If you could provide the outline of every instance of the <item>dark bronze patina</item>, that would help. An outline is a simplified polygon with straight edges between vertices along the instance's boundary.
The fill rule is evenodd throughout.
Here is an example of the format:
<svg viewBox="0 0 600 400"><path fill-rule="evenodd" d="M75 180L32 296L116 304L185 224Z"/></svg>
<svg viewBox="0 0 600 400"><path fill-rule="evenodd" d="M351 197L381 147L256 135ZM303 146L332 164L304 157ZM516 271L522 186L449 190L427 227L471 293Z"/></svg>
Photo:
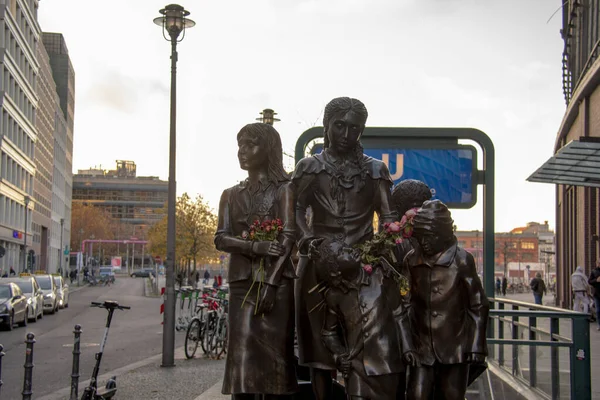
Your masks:
<svg viewBox="0 0 600 400"><path fill-rule="evenodd" d="M263 394L265 399L282 398L297 391L294 363L294 320L293 281L295 275L290 256L295 240L295 199L292 184L282 166L282 147L279 133L271 126L262 122L246 125L238 134L238 156L241 168L248 171L248 178L243 182L224 191L220 200L218 227L215 237L215 245L219 250L231 253L228 279L230 286L229 319L229 342L222 393L232 395L233 399L254 399L254 394ZM253 241L243 238L254 220L261 222L277 218L282 219L283 229L276 241ZM265 274L257 274L260 268L261 259L265 259Z"/></svg>
<svg viewBox="0 0 600 400"><path fill-rule="evenodd" d="M371 399L394 400L402 376L406 370L402 356L409 362L416 362L416 355L412 353L411 334L405 307L401 300L399 290L392 277L391 267L387 262L361 268L360 255L356 250L339 241L327 239L319 247L319 264L318 277L327 283L327 288L324 293L326 308L325 323L322 330L322 340L326 347L332 354L338 370L343 373L346 392L350 399Z"/></svg>
<svg viewBox="0 0 600 400"><path fill-rule="evenodd" d="M296 316L300 364L310 366L313 389L318 400L331 398L331 371L336 368L335 361L321 341L321 331L324 322L325 312L323 293L318 290L310 291L320 283L317 279L316 272L320 267L318 261L311 259L318 257L317 245L325 238L339 240L350 246L370 239L373 234L373 216L376 211L381 222L390 222L398 217L391 206L391 192L392 180L387 167L383 162L364 155L359 139L364 129L368 114L364 104L358 100L342 96L328 103L324 112L324 152L299 160L292 179L296 190L297 199L296 216L298 231L299 264L297 270L299 277L295 285ZM311 224L306 223L309 214Z"/></svg>
<svg viewBox="0 0 600 400"><path fill-rule="evenodd" d="M447 207L438 200L424 202L414 219L414 237L419 245L407 255L405 262L410 271L411 282L410 307L409 312L414 346L419 356L420 366L410 367L407 389L407 398L417 400L434 398L464 399L468 383L481 371L487 354L486 331L489 309L489 303L477 274L473 255L458 246L453 231L453 220Z"/></svg>

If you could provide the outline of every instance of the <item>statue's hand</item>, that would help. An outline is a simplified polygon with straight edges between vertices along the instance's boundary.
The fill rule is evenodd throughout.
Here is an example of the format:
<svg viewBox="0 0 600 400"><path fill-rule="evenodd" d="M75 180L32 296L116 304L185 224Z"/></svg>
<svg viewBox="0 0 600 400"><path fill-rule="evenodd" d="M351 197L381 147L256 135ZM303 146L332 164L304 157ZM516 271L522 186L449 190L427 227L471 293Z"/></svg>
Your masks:
<svg viewBox="0 0 600 400"><path fill-rule="evenodd" d="M255 255L264 256L281 256L285 254L285 249L279 242L275 241L257 241L252 243L252 250Z"/></svg>
<svg viewBox="0 0 600 400"><path fill-rule="evenodd" d="M325 239L323 238L318 238L310 241L308 248L308 258L311 260L318 260L320 256L318 249L320 245Z"/></svg>
<svg viewBox="0 0 600 400"><path fill-rule="evenodd" d="M264 283L264 285L261 290L260 298L256 314L259 315L270 313L272 309L274 304L277 287L269 284Z"/></svg>
<svg viewBox="0 0 600 400"><path fill-rule="evenodd" d="M412 351L409 351L403 354L403 356L404 362L408 365L412 367L418 367L420 366L420 362L418 357L416 353Z"/></svg>
<svg viewBox="0 0 600 400"><path fill-rule="evenodd" d="M342 354L335 357L335 359L336 365L339 371L346 377L348 376L351 369L351 361L348 354Z"/></svg>
<svg viewBox="0 0 600 400"><path fill-rule="evenodd" d="M484 363L486 358L485 354L479 353L467 353L466 363Z"/></svg>

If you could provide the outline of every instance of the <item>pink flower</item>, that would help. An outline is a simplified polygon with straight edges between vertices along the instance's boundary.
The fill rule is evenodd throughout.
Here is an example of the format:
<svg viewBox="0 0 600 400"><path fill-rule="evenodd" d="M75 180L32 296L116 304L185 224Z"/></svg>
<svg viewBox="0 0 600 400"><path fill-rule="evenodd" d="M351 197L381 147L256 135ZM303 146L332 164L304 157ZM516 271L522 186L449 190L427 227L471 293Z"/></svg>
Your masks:
<svg viewBox="0 0 600 400"><path fill-rule="evenodd" d="M270 232L271 230L271 226L269 225L268 224L265 228L266 232Z"/></svg>
<svg viewBox="0 0 600 400"><path fill-rule="evenodd" d="M363 268L366 273L370 275L371 274L373 270L372 265L368 264L364 264L366 265L363 265Z"/></svg>
<svg viewBox="0 0 600 400"><path fill-rule="evenodd" d="M246 231L243 231L241 235L241 236L243 239L247 239L249 235L250 234Z"/></svg>
<svg viewBox="0 0 600 400"><path fill-rule="evenodd" d="M397 223L393 223L389 225L389 230L392 232L400 232L401 230L401 229L400 225L396 224Z"/></svg>
<svg viewBox="0 0 600 400"><path fill-rule="evenodd" d="M387 222L383 224L383 228L387 230L390 226L390 223L387 223Z"/></svg>
<svg viewBox="0 0 600 400"><path fill-rule="evenodd" d="M413 232L413 227L409 225L405 227L402 233L403 237L405 238L409 238L412 236Z"/></svg>
<svg viewBox="0 0 600 400"><path fill-rule="evenodd" d="M277 228L278 231L282 231L283 229L283 228L280 224Z"/></svg>
<svg viewBox="0 0 600 400"><path fill-rule="evenodd" d="M412 219L417 214L418 208L413 208L409 210L405 213L405 215L408 219Z"/></svg>
<svg viewBox="0 0 600 400"><path fill-rule="evenodd" d="M407 216L405 215L403 216L402 217L400 223L401 226L405 226L408 220Z"/></svg>
<svg viewBox="0 0 600 400"><path fill-rule="evenodd" d="M395 241L396 244L399 244L403 243L403 239L401 238L397 238Z"/></svg>

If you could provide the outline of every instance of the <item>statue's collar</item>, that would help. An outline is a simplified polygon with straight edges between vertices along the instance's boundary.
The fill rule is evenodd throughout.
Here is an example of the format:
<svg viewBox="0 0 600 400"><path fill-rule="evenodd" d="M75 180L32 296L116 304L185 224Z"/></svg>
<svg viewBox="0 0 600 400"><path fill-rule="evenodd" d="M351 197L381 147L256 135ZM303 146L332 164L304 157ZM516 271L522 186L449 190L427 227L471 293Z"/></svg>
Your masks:
<svg viewBox="0 0 600 400"><path fill-rule="evenodd" d="M450 246L444 251L440 255L436 260L432 262L432 259L425 258L421 248L418 246L415 252L416 261L416 265L420 265L424 264L431 267L435 266L439 266L450 267L454 260L457 250L457 242L456 237Z"/></svg>
<svg viewBox="0 0 600 400"><path fill-rule="evenodd" d="M267 188L271 185L271 182L265 177L261 177L255 181L251 181L247 178L239 184L241 190L248 190L252 192L254 192L257 190L263 190Z"/></svg>

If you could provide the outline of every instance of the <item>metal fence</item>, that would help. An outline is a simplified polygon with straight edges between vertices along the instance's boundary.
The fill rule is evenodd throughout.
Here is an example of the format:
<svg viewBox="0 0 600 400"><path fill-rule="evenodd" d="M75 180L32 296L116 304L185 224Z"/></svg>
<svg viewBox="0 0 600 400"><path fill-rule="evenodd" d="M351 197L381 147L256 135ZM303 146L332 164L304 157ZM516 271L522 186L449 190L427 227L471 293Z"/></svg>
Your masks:
<svg viewBox="0 0 600 400"><path fill-rule="evenodd" d="M489 298L494 305L494 309L490 311L491 329L488 340L490 351L489 361L527 386L542 398L553 399L567 398L583 400L591 399L591 388L589 315L559 308L543 306L514 300Z"/></svg>

